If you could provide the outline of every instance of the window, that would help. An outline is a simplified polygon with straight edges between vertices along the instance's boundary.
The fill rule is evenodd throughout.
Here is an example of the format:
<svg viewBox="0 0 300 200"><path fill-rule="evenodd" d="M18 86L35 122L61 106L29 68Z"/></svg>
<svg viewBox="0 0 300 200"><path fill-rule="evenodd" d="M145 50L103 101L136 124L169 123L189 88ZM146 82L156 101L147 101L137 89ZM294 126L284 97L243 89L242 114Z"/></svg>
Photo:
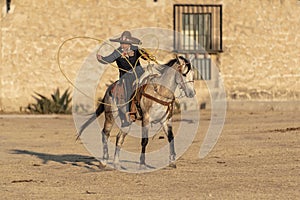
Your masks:
<svg viewBox="0 0 300 200"><path fill-rule="evenodd" d="M183 23L182 21L183 27L182 33L183 35L183 40L182 49L185 50L200 50L204 48L205 49L211 49L212 42L211 39L211 14L195 14L183 13L182 18L183 16Z"/></svg>
<svg viewBox="0 0 300 200"><path fill-rule="evenodd" d="M197 58L192 60L192 64L195 69L193 70L195 71L194 75L194 79L197 80L211 80L211 59L209 58Z"/></svg>
<svg viewBox="0 0 300 200"><path fill-rule="evenodd" d="M222 52L222 5L195 5L175 4L173 8L174 36L174 51L181 53L205 53L203 52L213 53Z"/></svg>

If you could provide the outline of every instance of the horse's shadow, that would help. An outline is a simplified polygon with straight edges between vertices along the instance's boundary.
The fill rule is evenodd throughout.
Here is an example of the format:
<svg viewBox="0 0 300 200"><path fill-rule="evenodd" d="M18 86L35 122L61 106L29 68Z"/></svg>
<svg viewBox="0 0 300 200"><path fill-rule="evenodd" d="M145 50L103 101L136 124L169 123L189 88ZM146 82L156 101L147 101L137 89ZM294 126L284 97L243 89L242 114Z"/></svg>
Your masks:
<svg viewBox="0 0 300 200"><path fill-rule="evenodd" d="M59 154L57 155L53 154L43 153L25 150L16 149L12 149L10 154L18 154L29 155L34 156L42 160L42 164L46 164L50 161L66 165L70 165L74 166L87 168L90 171L109 171L114 170L113 168L105 167L102 165L100 161L93 157L76 154ZM122 162L131 162L136 164L140 164L138 162L122 160ZM154 169L155 168L149 165L148 165L146 166L150 169ZM123 170L126 170L126 167L122 167ZM34 164L34 166L39 166L39 164ZM108 162L108 164L113 164L112 162Z"/></svg>
<svg viewBox="0 0 300 200"><path fill-rule="evenodd" d="M82 155L76 154L59 154L57 155L53 154L43 153L25 150L16 149L12 149L11 152L13 154L18 154L29 155L34 156L42 160L42 164L46 164L50 161L66 165L69 165L86 168L90 170L100 169L104 170L100 163L96 158L89 156ZM39 164L35 164L36 167Z"/></svg>

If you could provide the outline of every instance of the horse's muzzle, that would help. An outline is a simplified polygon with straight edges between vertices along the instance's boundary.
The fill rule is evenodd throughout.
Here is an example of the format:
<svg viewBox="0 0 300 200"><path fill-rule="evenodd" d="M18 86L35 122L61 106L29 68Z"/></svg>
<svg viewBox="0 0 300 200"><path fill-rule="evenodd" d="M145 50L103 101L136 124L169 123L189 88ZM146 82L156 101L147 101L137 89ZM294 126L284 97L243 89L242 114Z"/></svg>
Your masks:
<svg viewBox="0 0 300 200"><path fill-rule="evenodd" d="M192 98L196 95L196 91L194 90L190 91L189 90L186 94L186 95L188 98Z"/></svg>

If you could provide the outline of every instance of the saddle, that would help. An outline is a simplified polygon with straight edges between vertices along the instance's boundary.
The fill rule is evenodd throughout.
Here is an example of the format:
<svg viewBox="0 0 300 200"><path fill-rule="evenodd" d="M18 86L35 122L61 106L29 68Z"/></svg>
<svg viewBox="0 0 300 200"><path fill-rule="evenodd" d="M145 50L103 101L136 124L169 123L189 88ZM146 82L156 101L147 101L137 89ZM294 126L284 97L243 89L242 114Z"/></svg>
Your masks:
<svg viewBox="0 0 300 200"><path fill-rule="evenodd" d="M140 102L141 100L142 94L146 85L144 85L140 87L136 90L136 95L134 94L132 94L136 96L132 96L132 101L130 103L130 109L129 113L130 121L132 121L133 122L142 118L142 111L140 106Z"/></svg>
<svg viewBox="0 0 300 200"><path fill-rule="evenodd" d="M144 94L144 91L147 86L147 85L150 81L152 79L159 76L158 74L149 75L148 73L148 76L143 78L141 82L139 83L140 87L137 87L136 91L135 92L131 97L132 101L130 103L130 107L129 116L131 121L133 122L142 118L142 111L140 105L141 99Z"/></svg>
<svg viewBox="0 0 300 200"><path fill-rule="evenodd" d="M136 90L131 97L131 101L127 102L128 104L129 102L129 112L125 113L127 119L133 122L142 118L142 112L140 106L140 102L143 94L148 82L152 79L160 75L157 74L152 74L154 75L149 75L143 79L141 79L143 80L137 84L139 85L143 85L139 87L134 86L137 88ZM126 100L126 96L125 85L123 81L116 81L112 86L111 92L114 97L117 104L124 104Z"/></svg>
<svg viewBox="0 0 300 200"><path fill-rule="evenodd" d="M117 81L113 83L111 87L111 94L113 97L117 105L118 104L122 104L126 103L126 96L125 85L123 81ZM128 119L133 122L137 120L135 119L139 119L140 113L137 113L138 110L140 110L138 106L141 98L140 91L139 93L140 88L138 88L137 94L134 98L133 95L130 99L133 99L129 102L129 112L127 113L125 113L127 119Z"/></svg>
<svg viewBox="0 0 300 200"><path fill-rule="evenodd" d="M125 103L125 96L126 98L125 89L125 85L123 81L115 81L117 82L113 83L111 90L111 93L115 99L116 103L119 104Z"/></svg>

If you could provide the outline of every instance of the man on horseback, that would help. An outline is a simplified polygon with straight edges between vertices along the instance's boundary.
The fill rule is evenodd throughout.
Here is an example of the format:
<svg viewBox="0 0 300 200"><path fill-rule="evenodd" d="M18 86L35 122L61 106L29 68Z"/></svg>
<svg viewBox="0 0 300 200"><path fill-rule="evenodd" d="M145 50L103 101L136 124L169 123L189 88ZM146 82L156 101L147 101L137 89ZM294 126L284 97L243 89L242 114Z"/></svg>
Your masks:
<svg viewBox="0 0 300 200"><path fill-rule="evenodd" d="M126 104L125 106L119 108L119 113L123 127L129 126L130 124L126 115L129 111L129 101L131 98L131 96L135 90L133 86L134 81L140 77L144 73L144 69L141 66L139 59L141 57L146 60L147 54L136 46L134 44L138 45L142 43L140 40L134 37L132 37L130 31L124 31L120 37L115 39L109 39L113 42L120 42L120 47L112 52L109 56L102 56L97 53L97 59L99 62L104 64L116 62L119 69L119 83L124 86L125 95L124 99Z"/></svg>

